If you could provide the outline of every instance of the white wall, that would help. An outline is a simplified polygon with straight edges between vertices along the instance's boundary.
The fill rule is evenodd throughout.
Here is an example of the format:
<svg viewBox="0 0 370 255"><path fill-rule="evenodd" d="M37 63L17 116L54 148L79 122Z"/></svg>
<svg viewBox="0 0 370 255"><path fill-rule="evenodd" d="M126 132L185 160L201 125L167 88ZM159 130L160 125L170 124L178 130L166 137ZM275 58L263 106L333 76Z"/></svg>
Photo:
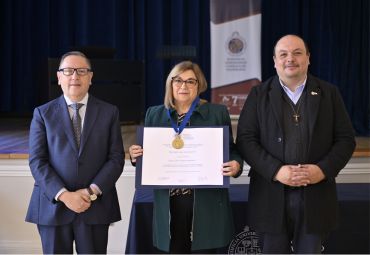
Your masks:
<svg viewBox="0 0 370 255"><path fill-rule="evenodd" d="M42 253L39 235L37 231L36 225L28 223L24 221L30 196L34 182L28 166L28 160L24 159L0 159L0 210L1 214L0 221L0 254L7 253L16 253L20 254L29 253ZM117 184L118 194L120 202L122 216L123 220L111 226L109 236L108 253L124 253L131 207L134 192L135 170L127 160L126 162L125 169ZM352 183L370 183L370 158L353 158L341 172L337 179L337 182ZM249 183L249 178L247 177L248 167L247 165L244 172L240 178L236 179L232 179L231 183Z"/></svg>
<svg viewBox="0 0 370 255"><path fill-rule="evenodd" d="M40 238L35 224L24 222L30 197L34 184L34 180L30 172L27 159L0 159L0 210L1 214L0 221L0 254L9 253L25 254L34 253L38 254L42 253ZM124 253L126 242L130 212L135 188L135 170L127 160L124 172L121 176L117 183L117 187L122 217L121 221L113 224L110 228L109 236L108 251L110 253L120 254Z"/></svg>

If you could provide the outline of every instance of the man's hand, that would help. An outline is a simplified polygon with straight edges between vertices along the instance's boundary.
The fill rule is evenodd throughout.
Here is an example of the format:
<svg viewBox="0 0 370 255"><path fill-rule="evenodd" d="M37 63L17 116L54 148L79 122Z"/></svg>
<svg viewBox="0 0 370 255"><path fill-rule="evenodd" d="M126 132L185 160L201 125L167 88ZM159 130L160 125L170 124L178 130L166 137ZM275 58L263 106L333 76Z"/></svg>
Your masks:
<svg viewBox="0 0 370 255"><path fill-rule="evenodd" d="M91 203L90 199L88 194L83 194L85 193L81 190L74 192L66 191L61 194L58 199L64 203L69 209L77 213L80 213L85 211L90 207Z"/></svg>
<svg viewBox="0 0 370 255"><path fill-rule="evenodd" d="M321 169L316 165L310 164L302 165L285 165L281 167L275 177L277 181L278 181L286 185L295 187L306 186L309 184L315 184L319 182L325 178L325 177Z"/></svg>
<svg viewBox="0 0 370 255"><path fill-rule="evenodd" d="M308 173L298 165L283 165L278 171L278 172L275 177L276 180L286 185L291 186L297 187L302 186L306 186L310 181L308 177Z"/></svg>
<svg viewBox="0 0 370 255"><path fill-rule="evenodd" d="M312 164L306 164L299 166L306 172L310 182L308 183L310 184L314 184L318 183L324 179L325 179L325 176L323 172L319 166Z"/></svg>

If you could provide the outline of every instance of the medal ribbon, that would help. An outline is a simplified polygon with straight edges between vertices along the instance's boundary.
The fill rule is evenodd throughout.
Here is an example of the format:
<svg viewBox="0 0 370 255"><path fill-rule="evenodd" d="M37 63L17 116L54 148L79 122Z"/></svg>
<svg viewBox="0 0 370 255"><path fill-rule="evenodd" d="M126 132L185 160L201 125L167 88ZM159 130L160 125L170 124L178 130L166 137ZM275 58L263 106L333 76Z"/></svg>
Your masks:
<svg viewBox="0 0 370 255"><path fill-rule="evenodd" d="M171 122L171 124L173 128L178 135L180 135L183 130L188 122L197 104L199 103L200 99L198 96L192 103L192 104L189 110L186 114L183 121L181 123L179 127L176 123L175 123L171 117L170 113L170 109L167 109L167 115Z"/></svg>

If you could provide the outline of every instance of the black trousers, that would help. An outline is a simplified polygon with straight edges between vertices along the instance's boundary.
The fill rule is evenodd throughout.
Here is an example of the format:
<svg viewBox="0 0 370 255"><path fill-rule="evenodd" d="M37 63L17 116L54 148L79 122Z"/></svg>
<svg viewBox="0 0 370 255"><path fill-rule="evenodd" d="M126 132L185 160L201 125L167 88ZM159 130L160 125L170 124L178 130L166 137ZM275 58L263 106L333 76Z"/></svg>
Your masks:
<svg viewBox="0 0 370 255"><path fill-rule="evenodd" d="M307 234L304 224L304 207L303 188L297 188L293 189L287 187L285 191L285 214L286 228L283 233L259 233L262 250L262 253L286 254L288 253L303 254L307 253L314 254L321 254L323 234Z"/></svg>
<svg viewBox="0 0 370 255"><path fill-rule="evenodd" d="M185 195L176 195L170 197L170 211L171 215L170 228L171 237L170 246L170 253L183 254L191 254L191 233L192 229L193 209L193 194L187 194Z"/></svg>
<svg viewBox="0 0 370 255"><path fill-rule="evenodd" d="M170 231L171 235L170 248L170 253L175 254L214 254L218 252L218 249L207 249L192 251L191 249L192 243L191 239L191 235L193 220L193 201L194 203L193 193L191 194L179 195L171 196L170 201L170 210L171 214Z"/></svg>

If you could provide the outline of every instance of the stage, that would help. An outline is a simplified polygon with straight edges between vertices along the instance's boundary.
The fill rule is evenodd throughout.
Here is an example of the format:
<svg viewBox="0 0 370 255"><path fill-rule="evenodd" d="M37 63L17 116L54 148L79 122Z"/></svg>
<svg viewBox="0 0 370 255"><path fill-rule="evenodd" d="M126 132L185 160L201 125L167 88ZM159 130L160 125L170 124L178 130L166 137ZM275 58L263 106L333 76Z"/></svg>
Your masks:
<svg viewBox="0 0 370 255"><path fill-rule="evenodd" d="M0 118L0 159L24 159L28 158L28 146L29 131L31 120L30 118ZM136 139L136 125L121 125L121 131L123 139L124 146L126 154L125 158L129 158L128 154L127 154L129 146L135 143Z"/></svg>
<svg viewBox="0 0 370 255"><path fill-rule="evenodd" d="M30 118L0 118L0 158L28 158L28 144L29 128L31 120ZM127 152L130 145L134 144L136 140L136 125L121 125L121 129L126 156L128 158ZM356 137L356 149L352 157L370 157L370 137ZM236 133L237 120L233 120L232 123L234 137Z"/></svg>

